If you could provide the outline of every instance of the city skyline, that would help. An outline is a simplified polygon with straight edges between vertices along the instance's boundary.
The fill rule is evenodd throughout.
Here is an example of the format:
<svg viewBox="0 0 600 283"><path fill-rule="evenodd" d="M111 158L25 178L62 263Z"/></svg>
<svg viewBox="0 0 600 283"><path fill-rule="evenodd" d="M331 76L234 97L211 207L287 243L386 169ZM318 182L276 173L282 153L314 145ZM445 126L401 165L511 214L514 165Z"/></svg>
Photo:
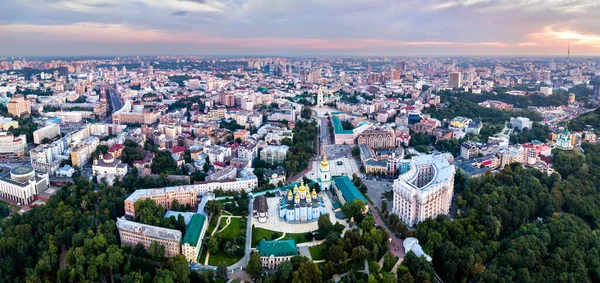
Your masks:
<svg viewBox="0 0 600 283"><path fill-rule="evenodd" d="M159 54L180 55L300 55L400 56L404 55L421 56L443 55L454 56L519 55L566 56L569 43L572 56L600 56L600 30L593 15L600 11L600 3L591 0L557 1L448 0L406 1L397 4L382 0L360 1L295 1L254 0L232 1L200 0L177 0L171 1L147 0L124 1L112 0L24 0L5 3L0 14L0 55L11 56L112 55L155 55Z"/></svg>

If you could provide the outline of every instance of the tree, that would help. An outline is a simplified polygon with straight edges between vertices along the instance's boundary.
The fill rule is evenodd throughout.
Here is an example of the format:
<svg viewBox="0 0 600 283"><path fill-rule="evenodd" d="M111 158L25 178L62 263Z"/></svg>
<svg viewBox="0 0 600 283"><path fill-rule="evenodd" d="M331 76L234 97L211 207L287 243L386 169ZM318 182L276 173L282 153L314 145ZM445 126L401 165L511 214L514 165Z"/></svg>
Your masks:
<svg viewBox="0 0 600 283"><path fill-rule="evenodd" d="M234 242L228 241L227 241L224 246L224 249L228 256L233 257L238 250L239 248Z"/></svg>
<svg viewBox="0 0 600 283"><path fill-rule="evenodd" d="M216 238L217 237L210 237L206 240L209 251L209 252L213 253L217 253L219 249L219 243Z"/></svg>
<svg viewBox="0 0 600 283"><path fill-rule="evenodd" d="M217 267L216 273L216 277L219 278L224 279L222 280L227 280L228 276L227 275L227 265L224 263L219 263Z"/></svg>
<svg viewBox="0 0 600 283"><path fill-rule="evenodd" d="M291 262L289 261L285 261L281 263L280 263L277 269L277 276L281 282L283 282L287 281L290 277L290 276L293 271L293 267Z"/></svg>
<svg viewBox="0 0 600 283"><path fill-rule="evenodd" d="M161 269L159 270L158 270L157 274L153 281L155 283L172 283L176 282L177 275L176 273L170 270L166 269Z"/></svg>
<svg viewBox="0 0 600 283"><path fill-rule="evenodd" d="M365 247L361 245L362 246L354 247L352 250L352 258L358 259L358 260L362 261L368 257L369 255L369 250L365 248Z"/></svg>
<svg viewBox="0 0 600 283"><path fill-rule="evenodd" d="M347 255L341 245L336 245L329 247L327 250L327 259L337 264L340 263L346 259Z"/></svg>
<svg viewBox="0 0 600 283"><path fill-rule="evenodd" d="M138 272L133 271L123 277L123 282L126 283L143 283L144 278L143 278L142 274Z"/></svg>
<svg viewBox="0 0 600 283"><path fill-rule="evenodd" d="M386 252L384 256L384 260L383 264L382 269L387 272L391 271L393 267L396 263L399 260L389 251L387 252Z"/></svg>
<svg viewBox="0 0 600 283"><path fill-rule="evenodd" d="M135 208L136 216L141 223L155 226L159 226L164 214L164 208L156 203L153 199L147 198L143 199L135 201Z"/></svg>
<svg viewBox="0 0 600 283"><path fill-rule="evenodd" d="M360 227L363 231L369 231L374 228L375 228L375 220L373 216L371 215L369 215L362 220L359 225Z"/></svg>
<svg viewBox="0 0 600 283"><path fill-rule="evenodd" d="M341 210L344 216L349 219L353 217L356 221L360 221L360 219L362 219L363 212L365 205L364 201L360 200L354 200L350 202L346 202L342 207Z"/></svg>
<svg viewBox="0 0 600 283"><path fill-rule="evenodd" d="M254 252L250 254L250 257L246 270L251 276L255 278L261 275L264 271L260 260L260 256L258 253Z"/></svg>
<svg viewBox="0 0 600 283"><path fill-rule="evenodd" d="M187 282L190 275L190 267L184 255L179 254L177 256L169 258L169 259L166 266L176 274L176 277L175 277L178 282Z"/></svg>
<svg viewBox="0 0 600 283"><path fill-rule="evenodd" d="M375 274L375 275L379 274L379 266L378 262L374 261L370 261L368 265L369 267L369 271L371 274Z"/></svg>
<svg viewBox="0 0 600 283"><path fill-rule="evenodd" d="M355 157L359 157L360 155L360 150L358 146L354 146L351 151L352 156Z"/></svg>
<svg viewBox="0 0 600 283"><path fill-rule="evenodd" d="M329 214L322 214L324 215L320 215L318 219L318 228L319 234L324 235L326 236L331 230L333 226L333 225L330 219Z"/></svg>
<svg viewBox="0 0 600 283"><path fill-rule="evenodd" d="M381 211L384 213L388 212L387 211L387 206L388 204L386 200L383 200L381 203Z"/></svg>
<svg viewBox="0 0 600 283"><path fill-rule="evenodd" d="M294 270L297 270L300 266L303 263L309 261L309 259L308 258L304 256L299 256L293 256L290 260L290 261L292 264Z"/></svg>
<svg viewBox="0 0 600 283"><path fill-rule="evenodd" d="M205 211L208 212L211 217L217 217L220 213L220 212L223 208L221 203L219 201L215 200L210 200L206 203L205 207Z"/></svg>
<svg viewBox="0 0 600 283"><path fill-rule="evenodd" d="M165 256L165 246L155 241L152 241L148 249L148 254L153 258L157 260L162 260Z"/></svg>
<svg viewBox="0 0 600 283"><path fill-rule="evenodd" d="M308 261L306 262L301 264L298 270L299 279L303 282L308 283L312 282L315 283L321 283L322 281L322 273L318 266L314 263L312 261Z"/></svg>

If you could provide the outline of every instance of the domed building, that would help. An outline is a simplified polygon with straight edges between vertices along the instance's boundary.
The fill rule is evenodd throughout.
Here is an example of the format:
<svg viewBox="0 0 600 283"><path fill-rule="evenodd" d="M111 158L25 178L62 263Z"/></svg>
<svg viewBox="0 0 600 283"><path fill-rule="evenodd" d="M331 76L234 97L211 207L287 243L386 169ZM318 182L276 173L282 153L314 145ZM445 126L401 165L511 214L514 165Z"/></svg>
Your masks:
<svg viewBox="0 0 600 283"><path fill-rule="evenodd" d="M287 191L287 195L282 197L279 204L279 211L280 217L288 221L298 221L302 222L317 219L321 215L325 213L325 206L322 197L318 196L315 189L313 189L311 194L309 187L301 180L299 188L296 184L293 189Z"/></svg>

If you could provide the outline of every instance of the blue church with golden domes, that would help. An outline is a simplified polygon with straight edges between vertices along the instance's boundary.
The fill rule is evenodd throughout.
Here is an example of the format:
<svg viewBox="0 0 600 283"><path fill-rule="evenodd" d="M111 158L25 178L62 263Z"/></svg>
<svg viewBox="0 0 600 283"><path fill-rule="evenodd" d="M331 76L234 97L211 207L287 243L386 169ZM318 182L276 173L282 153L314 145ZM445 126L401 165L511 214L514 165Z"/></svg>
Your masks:
<svg viewBox="0 0 600 283"><path fill-rule="evenodd" d="M280 217L288 221L297 221L301 222L313 220L317 220L320 215L325 214L325 208L323 198L317 195L316 190L313 189L311 194L309 187L301 180L299 188L296 184L292 190L288 190L286 195L281 198L279 205L279 211Z"/></svg>

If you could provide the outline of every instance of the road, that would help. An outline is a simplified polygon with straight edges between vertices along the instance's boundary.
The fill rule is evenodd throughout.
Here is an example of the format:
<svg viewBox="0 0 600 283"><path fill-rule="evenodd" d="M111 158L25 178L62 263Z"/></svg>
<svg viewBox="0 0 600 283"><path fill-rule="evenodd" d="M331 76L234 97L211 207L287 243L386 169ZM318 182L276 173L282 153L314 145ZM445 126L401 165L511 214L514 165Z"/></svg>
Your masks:
<svg viewBox="0 0 600 283"><path fill-rule="evenodd" d="M387 232L391 239L391 247L390 251L396 256L400 258L399 259L403 260L405 256L405 254L403 244L403 240L395 236L395 233L392 233L382 220L379 214L373 207L374 206L369 206L371 213L374 217L377 225L381 227Z"/></svg>
<svg viewBox="0 0 600 283"><path fill-rule="evenodd" d="M318 116L318 112L316 110L312 109L313 117L317 119L319 119L319 141L318 145L319 147L317 151L320 154L322 150L322 147L326 147L324 146L331 144L331 142L329 132L329 123L328 125L329 118L325 116L321 117L322 116Z"/></svg>
<svg viewBox="0 0 600 283"><path fill-rule="evenodd" d="M110 88L108 93L113 113L117 111L123 107L123 102L121 101L119 93L115 84L114 86ZM112 123L112 112L111 115L107 115L103 121L106 123Z"/></svg>
<svg viewBox="0 0 600 283"><path fill-rule="evenodd" d="M249 209L247 221L246 241L245 244L245 255L241 260L227 268L228 272L232 273L237 271L242 270L243 267L247 266L249 260L250 254L252 251L251 243L252 237L252 232L253 210L253 200L252 196L249 200L249 204L248 209Z"/></svg>

